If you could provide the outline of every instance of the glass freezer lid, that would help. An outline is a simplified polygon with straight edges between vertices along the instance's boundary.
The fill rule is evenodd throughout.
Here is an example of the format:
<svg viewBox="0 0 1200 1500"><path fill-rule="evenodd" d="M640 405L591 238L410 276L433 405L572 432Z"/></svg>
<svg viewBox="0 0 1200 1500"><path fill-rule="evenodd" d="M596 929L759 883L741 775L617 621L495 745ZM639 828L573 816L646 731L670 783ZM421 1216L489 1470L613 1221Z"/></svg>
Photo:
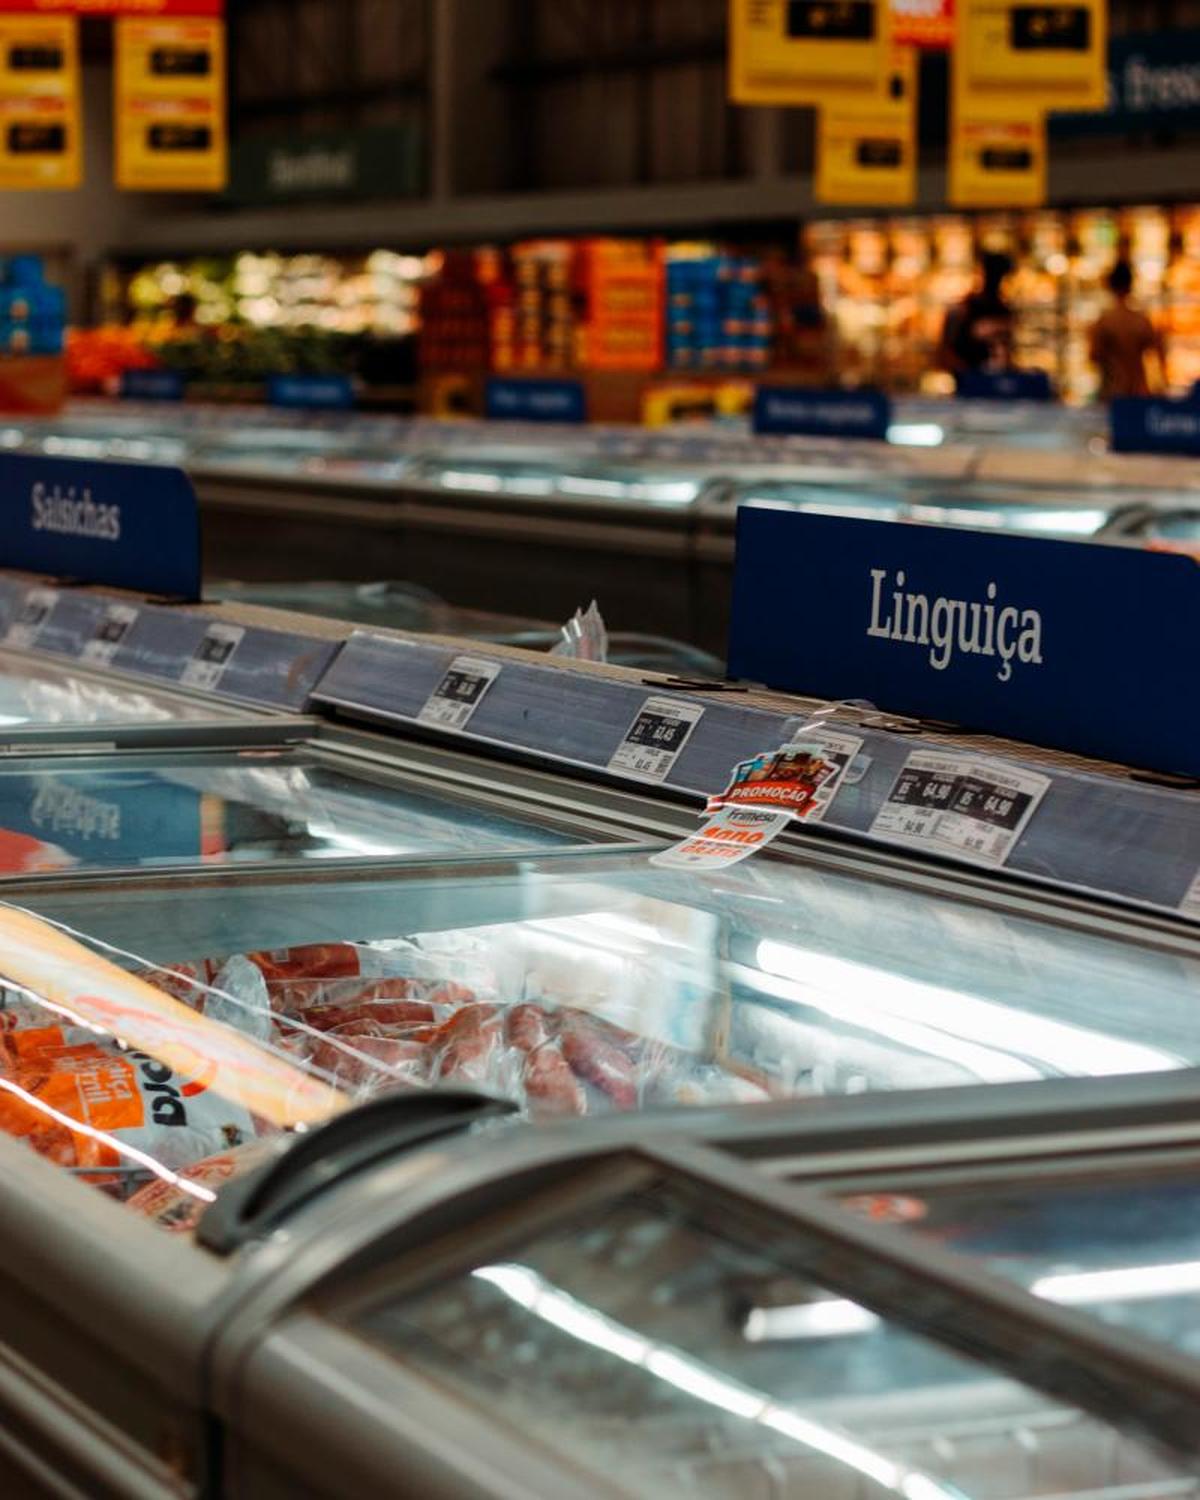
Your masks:
<svg viewBox="0 0 1200 1500"><path fill-rule="evenodd" d="M243 716L228 708L52 661L0 649L0 729L28 726L134 724L236 720Z"/></svg>
<svg viewBox="0 0 1200 1500"><path fill-rule="evenodd" d="M470 796L454 797L412 777L396 778L301 747L169 752L30 760L0 767L0 876L112 869L140 869L290 860L325 861L382 857L443 856L545 849L588 841L589 836L565 832L547 816L511 814Z"/></svg>
<svg viewBox="0 0 1200 1500"><path fill-rule="evenodd" d="M206 879L130 880L119 887L47 882L20 899L39 914L120 951L122 965L205 1014L259 1014L265 1039L358 1103L400 1090L456 1085L503 1097L535 1119L726 1106L854 1093L1158 1072L1200 1064L1197 961L1127 941L868 878L776 859L736 868L717 881L654 870L643 853L547 848L544 852L393 867L334 866L318 854L302 872L214 870Z"/></svg>
<svg viewBox="0 0 1200 1500"><path fill-rule="evenodd" d="M1050 1164L1041 1174L982 1173L975 1183L937 1183L856 1194L843 1201L847 1207L952 1250L1045 1299L1172 1348L1194 1359L1200 1358L1200 1159L1190 1152L1181 1160L1128 1157L1109 1166L1093 1163L1085 1170Z"/></svg>
<svg viewBox="0 0 1200 1500"><path fill-rule="evenodd" d="M714 1201L684 1179L661 1179L575 1207L552 1227L499 1234L477 1226L466 1266L410 1293L379 1289L332 1315L405 1367L632 1495L809 1496L823 1500L966 1500L1068 1495L1142 1500L1177 1493L1185 1462L913 1332L828 1289L808 1268L828 1262L828 1246L816 1251L796 1224L750 1217L734 1200ZM809 1316L786 1338L762 1338L759 1314L783 1303Z"/></svg>
<svg viewBox="0 0 1200 1500"><path fill-rule="evenodd" d="M960 493L940 495L916 488L839 488L783 481L754 484L732 493L734 504L867 519L904 520L982 529L1064 536L1094 536L1111 522L1112 511L1091 501L1074 502L1070 497L972 493L969 489Z"/></svg>

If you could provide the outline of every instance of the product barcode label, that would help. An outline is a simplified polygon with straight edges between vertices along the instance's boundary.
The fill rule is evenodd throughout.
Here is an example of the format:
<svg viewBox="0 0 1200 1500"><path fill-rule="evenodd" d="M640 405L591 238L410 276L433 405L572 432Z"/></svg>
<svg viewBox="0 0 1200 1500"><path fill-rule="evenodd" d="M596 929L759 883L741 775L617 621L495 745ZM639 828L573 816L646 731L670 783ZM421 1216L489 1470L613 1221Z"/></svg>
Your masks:
<svg viewBox="0 0 1200 1500"><path fill-rule="evenodd" d="M34 588L27 592L17 615L5 634L6 643L20 649L27 649L33 646L53 611L59 596L57 591L49 588Z"/></svg>
<svg viewBox="0 0 1200 1500"><path fill-rule="evenodd" d="M608 769L653 782L661 782L666 779L704 712L703 706L663 697L651 697L644 702L618 748L608 763Z"/></svg>
<svg viewBox="0 0 1200 1500"><path fill-rule="evenodd" d="M207 628L201 641L183 670L180 679L182 685L211 692L216 689L235 651L245 635L244 627L223 622L213 622Z"/></svg>
<svg viewBox="0 0 1200 1500"><path fill-rule="evenodd" d="M1200 921L1200 871L1198 871L1186 895L1180 905L1179 910L1184 915Z"/></svg>
<svg viewBox="0 0 1200 1500"><path fill-rule="evenodd" d="M83 661L102 666L110 666L116 653L139 614L139 610L131 605L117 603L107 607L92 636L84 645L82 655Z"/></svg>
<svg viewBox="0 0 1200 1500"><path fill-rule="evenodd" d="M999 762L963 755L916 752L908 758L870 830L875 835L953 853L992 866L1003 865L1034 814L1051 781L1046 776Z"/></svg>
<svg viewBox="0 0 1200 1500"><path fill-rule="evenodd" d="M462 656L455 658L419 713L417 722L455 731L464 729L500 672L500 665L480 658Z"/></svg>

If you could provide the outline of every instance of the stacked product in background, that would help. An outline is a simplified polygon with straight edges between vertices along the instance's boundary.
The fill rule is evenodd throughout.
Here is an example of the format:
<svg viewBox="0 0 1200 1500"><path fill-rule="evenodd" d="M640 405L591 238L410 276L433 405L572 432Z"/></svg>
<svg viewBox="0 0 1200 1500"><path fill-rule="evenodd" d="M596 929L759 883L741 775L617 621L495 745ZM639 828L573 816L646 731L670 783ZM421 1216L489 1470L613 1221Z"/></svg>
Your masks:
<svg viewBox="0 0 1200 1500"><path fill-rule="evenodd" d="M494 293L499 284L498 253L484 250L447 251L438 273L421 288L419 355L422 372L475 372L491 368L493 347Z"/></svg>
<svg viewBox="0 0 1200 1500"><path fill-rule="evenodd" d="M63 353L66 321L66 297L63 288L46 283L43 260L37 255L16 255L4 261L0 294L0 350L7 354L56 355Z"/></svg>
<svg viewBox="0 0 1200 1500"><path fill-rule="evenodd" d="M762 263L751 256L725 254L703 246L677 245L668 249L666 265L666 363L672 370L753 371L765 369L770 361L772 329L769 300L765 292Z"/></svg>
<svg viewBox="0 0 1200 1500"><path fill-rule="evenodd" d="M663 357L663 301L664 275L662 246L656 242L636 240L586 240L577 247L575 259L575 282L580 320L577 341L578 362L583 368L599 371L653 372L661 368Z"/></svg>
<svg viewBox="0 0 1200 1500"><path fill-rule="evenodd" d="M575 317L572 301L572 244L565 240L541 240L521 243L511 249L506 292L498 289L493 305L493 347L495 368L502 370L532 371L565 369L573 364Z"/></svg>

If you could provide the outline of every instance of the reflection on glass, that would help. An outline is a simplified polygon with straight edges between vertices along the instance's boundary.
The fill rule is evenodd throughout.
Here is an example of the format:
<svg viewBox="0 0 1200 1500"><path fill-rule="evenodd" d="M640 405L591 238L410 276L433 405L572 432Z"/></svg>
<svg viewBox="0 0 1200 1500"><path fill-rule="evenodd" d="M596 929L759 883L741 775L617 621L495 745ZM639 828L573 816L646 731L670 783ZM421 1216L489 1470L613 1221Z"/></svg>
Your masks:
<svg viewBox="0 0 1200 1500"><path fill-rule="evenodd" d="M88 676L50 661L28 658L0 650L0 725L93 725L209 720L235 717L225 709L135 685Z"/></svg>
<svg viewBox="0 0 1200 1500"><path fill-rule="evenodd" d="M1087 1181L1068 1175L1041 1182L998 1182L989 1188L943 1187L930 1192L855 1196L847 1206L932 1239L984 1264L988 1270L1019 1282L1037 1295L1172 1346L1192 1356L1200 1356L1200 1170L1194 1162L1179 1168L1130 1170Z"/></svg>
<svg viewBox="0 0 1200 1500"><path fill-rule="evenodd" d="M83 869L229 863L283 859L336 860L347 858L483 852L550 847L573 841L538 822L475 808L422 790L374 783L320 763L302 752L248 751L209 754L201 759L166 755L127 768L118 761L78 768L57 764L23 772L0 770L0 874L70 866Z"/></svg>
<svg viewBox="0 0 1200 1500"><path fill-rule="evenodd" d="M1125 1484L1166 1482L1182 1472L1172 1460L1082 1414L903 1330L850 1302L861 1321L851 1336L768 1343L746 1337L746 1310L785 1301L819 1309L830 1295L798 1268L805 1253L803 1237L787 1226L747 1228L729 1204L703 1210L685 1189L664 1187L616 1199L421 1294L385 1297L355 1319L357 1330L391 1354L513 1428L633 1495L810 1496L825 1500L954 1500L1116 1492Z"/></svg>

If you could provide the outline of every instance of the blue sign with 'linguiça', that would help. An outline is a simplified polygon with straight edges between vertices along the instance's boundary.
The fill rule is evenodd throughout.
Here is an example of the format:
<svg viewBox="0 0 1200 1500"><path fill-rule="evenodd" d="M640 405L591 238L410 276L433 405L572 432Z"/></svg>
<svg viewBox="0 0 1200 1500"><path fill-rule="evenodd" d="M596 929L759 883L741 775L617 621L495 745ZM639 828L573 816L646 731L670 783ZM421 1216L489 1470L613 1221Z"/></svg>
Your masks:
<svg viewBox="0 0 1200 1500"><path fill-rule="evenodd" d="M0 453L0 567L195 601L201 593L201 559L198 505L191 481L181 469L138 464L100 462Z"/></svg>
<svg viewBox="0 0 1200 1500"><path fill-rule="evenodd" d="M1050 402L1054 393L1048 374L1039 370L1017 370L987 371L964 371L956 379L956 395L964 399Z"/></svg>
<svg viewBox="0 0 1200 1500"><path fill-rule="evenodd" d="M744 507L739 510L729 665L731 675L779 689L835 699L867 699L882 709L945 721L1023 741L1187 776L1200 776L1200 705L1191 658L1182 645L1200 633L1200 569L1190 557L1096 544Z"/></svg>
<svg viewBox="0 0 1200 1500"><path fill-rule="evenodd" d="M877 391L760 386L756 392L753 414L754 432L764 435L786 435L885 440L891 420L891 405L887 396Z"/></svg>
<svg viewBox="0 0 1200 1500"><path fill-rule="evenodd" d="M586 393L581 382L574 380L491 378L487 383L485 394L485 415L490 420L509 420L539 422L584 423L587 419Z"/></svg>
<svg viewBox="0 0 1200 1500"><path fill-rule="evenodd" d="M1186 455L1200 455L1200 402L1194 397L1190 400L1177 401L1164 398L1121 397L1113 400L1110 407L1110 426L1111 446L1114 451Z"/></svg>
<svg viewBox="0 0 1200 1500"><path fill-rule="evenodd" d="M350 377L338 375L277 375L269 378L267 391L268 405L280 408L319 410L348 410L354 407L354 387Z"/></svg>

